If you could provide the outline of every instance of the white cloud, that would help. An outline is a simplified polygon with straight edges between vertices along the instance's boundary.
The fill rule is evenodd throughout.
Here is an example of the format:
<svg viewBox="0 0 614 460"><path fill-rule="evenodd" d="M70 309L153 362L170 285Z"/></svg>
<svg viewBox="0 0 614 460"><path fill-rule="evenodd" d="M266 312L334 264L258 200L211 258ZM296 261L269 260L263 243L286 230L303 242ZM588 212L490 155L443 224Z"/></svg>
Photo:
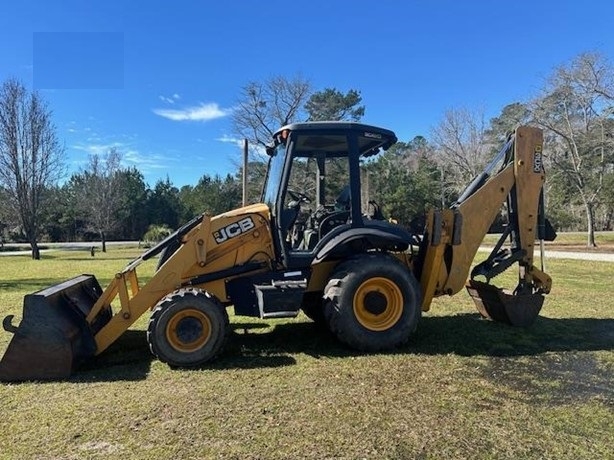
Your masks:
<svg viewBox="0 0 614 460"><path fill-rule="evenodd" d="M162 95L158 95L159 98L162 102L170 104L174 104L175 103L175 99L171 97L167 97Z"/></svg>
<svg viewBox="0 0 614 460"><path fill-rule="evenodd" d="M174 109L153 109L153 112L157 115L175 121L207 121L226 116L231 112L226 109L221 109L217 103L209 103L207 104L200 104L200 105L178 110Z"/></svg>
<svg viewBox="0 0 614 460"><path fill-rule="evenodd" d="M221 137L214 139L220 142L233 144L241 148L243 148L243 144L244 140L230 136L226 134L222 135Z"/></svg>
<svg viewBox="0 0 614 460"><path fill-rule="evenodd" d="M175 102L181 99L181 96L177 93L173 93L172 95L167 97L168 96L160 95L158 96L159 100L167 104L175 104Z"/></svg>
<svg viewBox="0 0 614 460"><path fill-rule="evenodd" d="M158 96L158 100L159 99L166 104L173 104L178 101L182 97L177 93L173 93L173 95L171 96L164 96L162 95Z"/></svg>
<svg viewBox="0 0 614 460"><path fill-rule="evenodd" d="M233 144L239 148L243 150L244 143L244 139L236 138L225 134L220 137L215 139L220 142ZM261 159L265 159L269 157L266 154L266 149L261 145L249 144L248 148L250 153Z"/></svg>
<svg viewBox="0 0 614 460"><path fill-rule="evenodd" d="M118 142L108 143L97 143L90 142L86 143L83 143L72 145L73 149L83 151L90 155L100 155L108 153L111 148L115 148L121 151L124 144Z"/></svg>
<svg viewBox="0 0 614 460"><path fill-rule="evenodd" d="M170 165L168 164L177 160L168 155L154 154L144 154L137 150L128 148L122 152L125 163L127 163L131 166L136 166L141 172L148 172L153 170L168 169Z"/></svg>
<svg viewBox="0 0 614 460"><path fill-rule="evenodd" d="M85 152L89 155L103 155L109 152L110 149L116 148L122 156L122 165L130 167L135 165L142 173L147 173L155 170L166 169L176 160L168 155L143 153L127 143L121 142L110 142L106 143L83 143L72 145L73 149ZM74 162L79 166L84 166L88 160L80 159Z"/></svg>

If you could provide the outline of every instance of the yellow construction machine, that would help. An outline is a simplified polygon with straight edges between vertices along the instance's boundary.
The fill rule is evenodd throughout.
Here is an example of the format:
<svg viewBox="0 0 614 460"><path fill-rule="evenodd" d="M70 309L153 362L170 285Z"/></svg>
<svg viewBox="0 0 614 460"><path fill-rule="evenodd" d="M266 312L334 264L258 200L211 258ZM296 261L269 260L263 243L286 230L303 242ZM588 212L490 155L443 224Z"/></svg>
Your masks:
<svg viewBox="0 0 614 460"><path fill-rule="evenodd" d="M261 202L213 217L201 214L127 265L103 291L94 275L82 275L25 297L21 322L15 327L12 314L4 319L3 327L14 335L0 363L0 381L67 379L78 364L103 352L145 313L150 315L147 338L152 354L172 367L199 367L220 354L230 331L227 307L233 306L235 315L264 318L294 317L302 310L312 319L325 325L341 342L363 351L387 350L405 344L435 297L456 294L466 285L482 316L520 326L530 325L537 316L551 285L550 277L534 265L534 243L553 237L544 215L542 188L545 180L542 156L543 132L533 127L519 127L488 166L449 209L430 210L424 227L418 233L384 219L370 196L363 162L398 141L393 131L363 124L342 122L295 123L277 130L268 149L269 161ZM490 255L471 270L472 262L488 230L503 208L508 223ZM510 293L490 284L491 279L517 262L519 267L518 286ZM157 271L147 283L139 283L137 268L144 260L159 257Z"/></svg>

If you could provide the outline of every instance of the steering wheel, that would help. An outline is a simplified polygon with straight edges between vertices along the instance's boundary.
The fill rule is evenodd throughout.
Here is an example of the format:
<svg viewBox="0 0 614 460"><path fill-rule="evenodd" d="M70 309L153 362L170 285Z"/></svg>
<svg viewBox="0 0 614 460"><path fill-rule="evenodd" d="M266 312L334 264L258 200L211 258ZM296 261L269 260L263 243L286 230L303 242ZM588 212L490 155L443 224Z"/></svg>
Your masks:
<svg viewBox="0 0 614 460"><path fill-rule="evenodd" d="M311 201L310 198L306 195L300 192L295 191L287 188L287 192L293 200L300 204L300 203L304 203L308 204L312 202Z"/></svg>

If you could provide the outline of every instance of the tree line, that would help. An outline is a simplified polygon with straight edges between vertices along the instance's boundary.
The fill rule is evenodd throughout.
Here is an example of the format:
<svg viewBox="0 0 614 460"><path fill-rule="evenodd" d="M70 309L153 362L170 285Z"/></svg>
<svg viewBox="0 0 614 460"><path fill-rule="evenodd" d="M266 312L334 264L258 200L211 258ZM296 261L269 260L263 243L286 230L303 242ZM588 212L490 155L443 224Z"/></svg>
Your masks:
<svg viewBox="0 0 614 460"><path fill-rule="evenodd" d="M170 179L160 180L152 187L145 183L143 174L134 167L112 169L119 156L117 151L90 157L88 168L71 176L66 183L46 188L38 216L40 232L38 241L98 241L105 252L107 240L157 241L196 215L203 212L217 214L241 205L241 182L233 176L203 175L195 186L175 187ZM0 231L5 241L28 242L17 215L7 216L6 205L4 218L0 219Z"/></svg>
<svg viewBox="0 0 614 460"><path fill-rule="evenodd" d="M521 124L532 124L544 128L548 180L546 192L548 212L555 227L561 230L582 230L587 232L587 245L595 245L594 231L614 228L614 70L606 58L597 53L582 53L554 70L537 95L525 101L511 101L497 116L487 120L482 111L463 108L449 108L430 132L396 144L377 158L362 165L363 186L375 200L382 204L385 215L407 225L419 218L428 208L449 206L485 166L515 127ZM18 80L10 79L0 88L0 236L6 240L30 242L33 257L38 259L37 241L100 240L104 251L106 239L135 240L161 237L201 212L216 214L241 206L241 166L226 176L204 174L195 185L176 187L168 177L149 187L138 168L122 168L121 153L115 149L90 157L86 166L60 185L63 151L51 119L51 112L37 92L30 92ZM267 162L261 152L279 126L298 121L340 120L360 121L365 112L360 91L352 89L344 93L335 88L314 91L309 81L301 76L289 77L276 76L267 80L249 82L239 91L237 107L232 116L234 134L249 140L248 201L259 201Z"/></svg>

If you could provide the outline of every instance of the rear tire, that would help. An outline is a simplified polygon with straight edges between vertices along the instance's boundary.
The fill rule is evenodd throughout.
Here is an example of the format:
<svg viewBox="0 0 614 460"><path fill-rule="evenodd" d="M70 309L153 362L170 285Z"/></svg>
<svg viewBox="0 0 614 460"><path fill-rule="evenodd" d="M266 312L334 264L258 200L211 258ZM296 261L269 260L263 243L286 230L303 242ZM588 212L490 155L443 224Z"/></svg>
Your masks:
<svg viewBox="0 0 614 460"><path fill-rule="evenodd" d="M393 349L406 343L416 328L421 315L420 305L421 301L421 293L420 286L411 272L397 259L387 254L379 253L359 255L341 263L334 271L325 289L325 301L324 314L329 329L339 340L353 348L365 351L376 351Z"/></svg>
<svg viewBox="0 0 614 460"><path fill-rule="evenodd" d="M226 341L230 327L227 311L220 302L208 293L196 288L185 288L176 291L168 295L159 302L155 308L150 319L147 334L147 338L151 352L161 361L175 367L197 367L217 357L221 352Z"/></svg>

